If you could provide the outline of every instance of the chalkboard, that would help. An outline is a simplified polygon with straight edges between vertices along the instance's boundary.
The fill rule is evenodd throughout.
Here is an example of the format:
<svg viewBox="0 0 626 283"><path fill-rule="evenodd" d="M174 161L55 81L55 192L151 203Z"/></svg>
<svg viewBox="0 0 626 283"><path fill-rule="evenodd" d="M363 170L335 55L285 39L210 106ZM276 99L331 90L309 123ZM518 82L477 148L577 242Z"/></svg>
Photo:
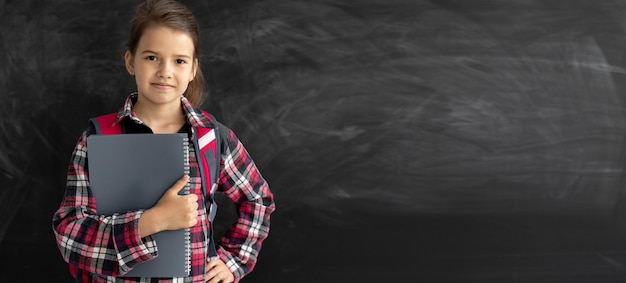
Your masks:
<svg viewBox="0 0 626 283"><path fill-rule="evenodd" d="M264 245L256 269L242 282L623 282L626 277L626 195L624 177L626 110L626 1L414 0L257 1L185 1L198 17L202 31L202 65L211 95L203 106L236 131L275 193L277 204L270 235ZM0 90L0 217L0 253L11 262L0 267L3 278L65 282L73 282L53 240L51 218L62 197L69 155L88 118L117 109L135 85L125 72L121 54L129 20L138 1L24 1L0 1ZM220 229L224 229L233 216L222 213ZM230 211L226 202L219 211Z"/></svg>

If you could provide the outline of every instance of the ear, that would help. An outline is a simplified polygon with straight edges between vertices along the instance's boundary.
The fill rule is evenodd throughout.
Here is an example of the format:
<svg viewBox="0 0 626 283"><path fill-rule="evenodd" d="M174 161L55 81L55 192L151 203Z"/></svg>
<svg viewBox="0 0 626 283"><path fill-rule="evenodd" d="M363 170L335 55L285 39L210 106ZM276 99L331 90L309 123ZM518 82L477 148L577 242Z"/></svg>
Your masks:
<svg viewBox="0 0 626 283"><path fill-rule="evenodd" d="M192 69L192 74L190 82L194 79L196 75L198 70L198 66L199 62L197 58L196 59L195 57L194 62Z"/></svg>
<svg viewBox="0 0 626 283"><path fill-rule="evenodd" d="M133 76L135 75L133 63L133 56L130 51L126 50L124 58L125 58L125 65L127 70L131 76Z"/></svg>

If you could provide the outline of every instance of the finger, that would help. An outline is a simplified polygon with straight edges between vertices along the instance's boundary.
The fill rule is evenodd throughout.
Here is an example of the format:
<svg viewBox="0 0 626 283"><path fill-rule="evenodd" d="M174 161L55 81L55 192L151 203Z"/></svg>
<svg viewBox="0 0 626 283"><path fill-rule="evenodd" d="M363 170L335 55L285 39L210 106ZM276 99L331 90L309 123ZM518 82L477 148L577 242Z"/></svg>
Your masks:
<svg viewBox="0 0 626 283"><path fill-rule="evenodd" d="M198 211L193 211L189 213L189 221L193 221L194 226L195 224L195 220L197 220L199 214Z"/></svg>
<svg viewBox="0 0 626 283"><path fill-rule="evenodd" d="M212 270L212 269L218 265L218 260L211 260L207 262L205 266L205 269L208 271Z"/></svg>
<svg viewBox="0 0 626 283"><path fill-rule="evenodd" d="M217 270L213 270L214 266L211 266L207 263L205 267L206 272L205 273L205 278L206 282L210 283L211 282L217 282L214 280L218 279L217 277L218 273Z"/></svg>
<svg viewBox="0 0 626 283"><path fill-rule="evenodd" d="M205 274L205 278L206 282L210 283L223 282L233 282L234 278L224 263L220 260L214 260L207 262L206 267L207 272Z"/></svg>
<svg viewBox="0 0 626 283"><path fill-rule="evenodd" d="M217 283L224 282L224 280L219 278L220 277L216 276L210 277L205 275L205 281L208 283Z"/></svg>
<svg viewBox="0 0 626 283"><path fill-rule="evenodd" d="M169 194L178 194L179 191L184 188L185 184L188 182L189 178L189 176L185 174L172 185L168 191Z"/></svg>
<svg viewBox="0 0 626 283"><path fill-rule="evenodd" d="M182 177L177 180L177 182L179 182L186 183L189 179L189 175L185 174Z"/></svg>

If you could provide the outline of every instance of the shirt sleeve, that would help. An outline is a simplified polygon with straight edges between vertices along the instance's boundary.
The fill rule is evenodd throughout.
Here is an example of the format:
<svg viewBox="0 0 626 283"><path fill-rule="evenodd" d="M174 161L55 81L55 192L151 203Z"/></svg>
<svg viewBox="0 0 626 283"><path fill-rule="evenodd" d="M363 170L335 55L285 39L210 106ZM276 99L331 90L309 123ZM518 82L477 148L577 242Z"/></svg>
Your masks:
<svg viewBox="0 0 626 283"><path fill-rule="evenodd" d="M233 272L236 283L253 270L256 263L258 254L264 241L267 237L270 229L270 215L275 209L274 197L267 183L260 173L247 151L231 129L229 132L229 137L221 157L221 170L218 189L226 194L233 202L238 212L238 220L232 224L217 244L218 255Z"/></svg>
<svg viewBox="0 0 626 283"><path fill-rule="evenodd" d="M112 276L123 275L138 263L152 259L157 256L156 244L153 238L149 236L141 239L138 227L139 219L143 211L136 211L105 216L98 215L94 198L89 186L87 162L87 135L94 130L89 128L80 136L72 153L68 170L65 194L58 209L53 215L52 226L58 247L65 261L70 265L70 269L81 269L91 273Z"/></svg>

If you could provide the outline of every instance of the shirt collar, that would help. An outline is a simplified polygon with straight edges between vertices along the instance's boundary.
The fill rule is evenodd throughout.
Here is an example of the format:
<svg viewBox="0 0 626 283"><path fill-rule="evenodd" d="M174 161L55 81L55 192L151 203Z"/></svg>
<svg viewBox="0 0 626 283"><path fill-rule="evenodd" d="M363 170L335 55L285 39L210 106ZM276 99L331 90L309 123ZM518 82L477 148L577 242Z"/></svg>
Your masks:
<svg viewBox="0 0 626 283"><path fill-rule="evenodd" d="M181 102L184 113L187 120L192 127L214 128L214 122L210 117L206 115L199 109L194 107L185 96L181 96ZM118 123L126 117L138 121L138 120L133 114L132 108L137 99L138 93L133 91L126 99L123 107L119 111L117 116L116 123Z"/></svg>

